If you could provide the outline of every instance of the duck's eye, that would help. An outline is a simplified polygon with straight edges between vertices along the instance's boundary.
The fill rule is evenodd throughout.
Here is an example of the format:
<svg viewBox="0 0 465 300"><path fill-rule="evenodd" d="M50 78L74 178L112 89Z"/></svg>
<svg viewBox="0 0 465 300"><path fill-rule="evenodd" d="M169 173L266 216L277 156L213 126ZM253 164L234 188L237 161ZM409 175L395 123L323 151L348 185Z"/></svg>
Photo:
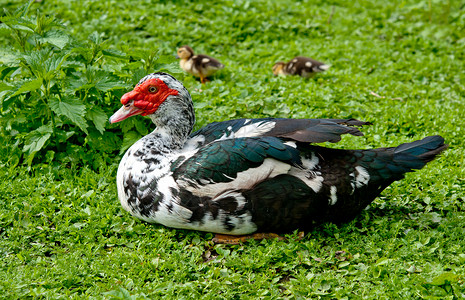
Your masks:
<svg viewBox="0 0 465 300"><path fill-rule="evenodd" d="M150 86L148 90L150 93L154 93L157 92L157 88L154 86Z"/></svg>

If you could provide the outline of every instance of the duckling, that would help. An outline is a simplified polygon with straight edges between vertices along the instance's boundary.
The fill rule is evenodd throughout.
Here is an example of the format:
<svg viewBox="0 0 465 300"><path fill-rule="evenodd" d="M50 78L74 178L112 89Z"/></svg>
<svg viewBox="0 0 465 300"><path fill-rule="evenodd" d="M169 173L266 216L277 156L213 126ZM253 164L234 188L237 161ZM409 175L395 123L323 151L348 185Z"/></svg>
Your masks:
<svg viewBox="0 0 465 300"><path fill-rule="evenodd" d="M275 63L272 69L274 75L298 75L307 78L312 76L316 73L326 71L330 66L328 65L310 58L299 56L297 56L287 63L280 61Z"/></svg>
<svg viewBox="0 0 465 300"><path fill-rule="evenodd" d="M194 55L194 52L192 48L186 45L179 48L177 52L176 58L180 58L180 67L185 71L197 77L200 77L201 83L205 83L207 80L206 78L224 67L224 65L216 59L212 57L202 54Z"/></svg>

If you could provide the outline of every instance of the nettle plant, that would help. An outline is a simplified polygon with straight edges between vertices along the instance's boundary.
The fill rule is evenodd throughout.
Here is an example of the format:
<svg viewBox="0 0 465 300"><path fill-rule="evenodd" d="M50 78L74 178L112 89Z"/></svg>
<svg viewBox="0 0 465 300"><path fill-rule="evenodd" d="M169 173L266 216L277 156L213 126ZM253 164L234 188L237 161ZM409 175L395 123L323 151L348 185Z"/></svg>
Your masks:
<svg viewBox="0 0 465 300"><path fill-rule="evenodd" d="M33 160L48 163L55 160L61 163L91 163L93 167L97 167L126 148L142 135L146 133L145 121L140 119L124 123L122 132L117 126L108 126L108 117L118 105L118 100L142 75L158 69L166 69L176 71L172 64L168 64L154 52L139 51L129 54L110 48L108 43L96 32L90 35L87 40L77 40L65 32L65 27L54 17L44 15L38 12L30 16L28 12L33 0L13 13L6 12L1 18L0 31L8 33L10 38L5 44L9 44L9 48L0 49L0 95L1 107L0 134L4 140L4 156L9 157L9 163L11 168L22 162L32 165Z"/></svg>

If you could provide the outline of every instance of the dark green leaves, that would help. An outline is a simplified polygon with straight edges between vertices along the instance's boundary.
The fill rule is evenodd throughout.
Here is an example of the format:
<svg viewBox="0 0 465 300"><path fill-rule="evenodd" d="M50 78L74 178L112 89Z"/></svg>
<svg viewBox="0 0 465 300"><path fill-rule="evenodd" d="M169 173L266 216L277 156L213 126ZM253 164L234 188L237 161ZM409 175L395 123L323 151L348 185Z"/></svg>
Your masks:
<svg viewBox="0 0 465 300"><path fill-rule="evenodd" d="M52 31L47 31L43 36L37 39L38 42L43 43L48 43L57 47L61 49L65 47L68 43L70 41L70 37L66 34L61 31L55 30L50 30Z"/></svg>
<svg viewBox="0 0 465 300"><path fill-rule="evenodd" d="M50 137L53 132L53 128L49 125L45 125L40 127L35 130L28 133L25 138L25 144L23 150L31 154L40 150L41 150L44 145Z"/></svg>
<svg viewBox="0 0 465 300"><path fill-rule="evenodd" d="M33 1L13 12L1 17L0 30L9 34L8 42L12 46L0 49L0 60L4 65L0 67L0 95L1 107L5 116L0 121L0 125L7 129L3 133L6 139L16 138L11 147L27 155L29 165L34 157L47 161L65 156L70 157L70 161L100 161L94 157L99 153L104 157L117 154L123 140L121 131L114 133L106 133L108 117L118 105L119 99L134 84L126 82L135 74L146 75L147 71L140 71L145 62L147 68L159 67L169 71L176 71L172 64L174 58L167 60L159 59L158 51L150 51L154 55L147 58L142 56L129 65L134 68L123 68L130 57L125 52L115 49L101 33L94 31L83 39L78 39L66 32L64 26L54 17L43 14L40 10L31 15L28 9ZM123 148L127 148L139 134L130 133L131 128L126 128ZM145 122L136 122L138 132L146 134L148 130L140 125ZM89 154L78 153L79 147L87 148ZM53 156L46 153L58 153Z"/></svg>
<svg viewBox="0 0 465 300"><path fill-rule="evenodd" d="M13 97L20 94L38 90L42 85L42 81L38 78L30 80L23 82L22 82L20 87L11 95L8 97Z"/></svg>
<svg viewBox="0 0 465 300"><path fill-rule="evenodd" d="M25 152L29 155L27 160L28 164L31 164L34 157L37 152L41 150L50 138L53 133L53 128L49 125L44 125L30 132L25 136L24 143L23 152Z"/></svg>
<svg viewBox="0 0 465 300"><path fill-rule="evenodd" d="M58 115L62 116L66 116L68 118L83 131L88 134L87 129L88 126L84 117L85 113L86 107L79 98L68 96L61 99L53 98L49 99L49 105L52 110Z"/></svg>
<svg viewBox="0 0 465 300"><path fill-rule="evenodd" d="M121 147L120 154L122 154L131 146L138 140L143 136L134 131L128 131L124 136L124 138Z"/></svg>
<svg viewBox="0 0 465 300"><path fill-rule="evenodd" d="M42 81L38 78L34 79L30 79L20 80L15 82L9 83L4 82L0 83L0 90L6 92L1 94L0 99L2 99L2 107L4 110L8 108L9 105L15 98L17 96L24 93L35 92L42 87Z"/></svg>
<svg viewBox="0 0 465 300"><path fill-rule="evenodd" d="M87 118L93 122L95 126L95 127L102 135L105 130L105 125L108 120L108 118L104 111L100 108L96 106L93 107L87 111Z"/></svg>

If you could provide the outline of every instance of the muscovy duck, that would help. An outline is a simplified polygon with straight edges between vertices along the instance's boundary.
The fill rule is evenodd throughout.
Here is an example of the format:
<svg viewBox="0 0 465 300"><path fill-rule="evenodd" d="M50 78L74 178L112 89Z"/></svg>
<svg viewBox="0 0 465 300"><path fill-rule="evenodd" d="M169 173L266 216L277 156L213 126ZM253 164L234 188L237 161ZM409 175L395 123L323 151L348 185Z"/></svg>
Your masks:
<svg viewBox="0 0 465 300"><path fill-rule="evenodd" d="M117 190L122 206L134 216L148 222L157 223L170 227L233 235L244 235L256 232L288 232L295 229L305 229L319 222L341 222L351 220L383 191L389 184L404 177L405 173L421 168L447 148L442 137L436 135L394 147L363 150L349 150L326 148L312 144L324 142L339 142L341 134L363 135L357 127L369 123L352 119L283 119L277 118L241 119L212 123L193 133L195 118L191 96L185 87L171 75L159 72L148 75L141 79L132 91L122 96L121 101L123 105L110 119L111 124L135 115L149 116L156 126L155 130L132 145L123 156L117 172Z"/></svg>
<svg viewBox="0 0 465 300"><path fill-rule="evenodd" d="M275 63L272 69L274 75L298 75L302 77L306 78L310 77L319 72L323 72L331 67L328 65L308 57L298 56L286 63L281 61Z"/></svg>
<svg viewBox="0 0 465 300"><path fill-rule="evenodd" d="M217 71L224 68L224 65L216 59L212 57L202 54L194 55L194 52L192 48L186 45L179 48L177 52L176 58L180 59L180 66L184 71L193 75L197 77L200 77L201 83L205 83L207 81L207 77L211 75Z"/></svg>

